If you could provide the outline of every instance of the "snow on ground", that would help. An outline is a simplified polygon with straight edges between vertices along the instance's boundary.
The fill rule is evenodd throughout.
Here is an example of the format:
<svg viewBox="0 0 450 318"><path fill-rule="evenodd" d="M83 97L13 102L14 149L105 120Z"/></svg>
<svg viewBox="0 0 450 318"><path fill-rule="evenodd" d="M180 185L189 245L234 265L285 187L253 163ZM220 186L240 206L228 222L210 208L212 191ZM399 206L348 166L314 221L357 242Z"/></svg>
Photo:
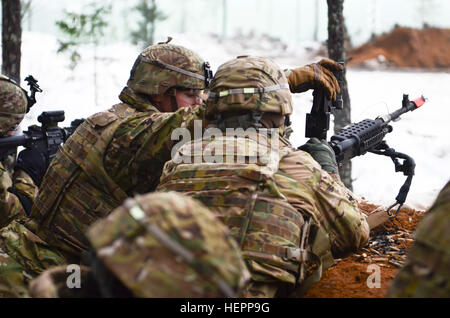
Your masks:
<svg viewBox="0 0 450 318"><path fill-rule="evenodd" d="M406 71L373 71L349 69L347 73L351 101L353 122L391 112L401 107L402 94L407 92L412 100L422 94L430 100L420 109L403 115L402 120L392 124L394 131L385 138L388 144L398 151L412 156L416 162L416 172L406 204L414 208L425 209L432 204L438 192L450 178L450 144L448 122L450 114L449 96L450 72ZM119 43L97 47L97 98L95 98L94 63L94 47L86 46L80 49L82 60L73 71L68 68L69 62L68 56L56 53L58 46L56 38L45 34L25 32L23 37L22 54L22 77L32 74L36 78L44 92L36 96L38 101L21 125L22 129L37 122L36 118L43 111L63 109L66 113L65 127L74 119L84 117L108 108L119 101L118 95L128 79L129 72L140 49L129 44ZM316 43L307 43L300 46L290 46L262 36L253 39L244 37L221 41L213 35L173 35L172 43L183 45L194 50L211 63L213 70L226 61L239 55L255 55L271 57L283 68L294 67L317 61L321 58L313 54L320 46ZM389 158L369 154L353 159L354 193L372 202L387 205L392 204L405 178L401 173L395 173L393 163ZM311 110L312 96L310 92L294 95L295 110L292 119L295 131L291 138L293 145L298 146L305 142L304 133L305 114Z"/></svg>

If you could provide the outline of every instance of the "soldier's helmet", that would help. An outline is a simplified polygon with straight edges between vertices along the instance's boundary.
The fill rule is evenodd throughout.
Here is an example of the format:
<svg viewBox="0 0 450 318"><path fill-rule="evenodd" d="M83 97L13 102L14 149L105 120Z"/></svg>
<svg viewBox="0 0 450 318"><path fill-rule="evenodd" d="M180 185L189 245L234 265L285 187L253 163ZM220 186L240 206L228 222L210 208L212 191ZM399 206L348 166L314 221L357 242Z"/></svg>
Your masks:
<svg viewBox="0 0 450 318"><path fill-rule="evenodd" d="M212 73L208 62L206 62L194 52L181 46L165 43L150 46L143 50L138 57L133 65L127 85L130 88L135 92L147 95L161 95L166 93L171 87L189 89L205 89L208 85L212 77Z"/></svg>
<svg viewBox="0 0 450 318"><path fill-rule="evenodd" d="M248 111L262 113L266 112L277 113L283 115L288 115L292 113L292 100L287 79L283 71L271 60L267 58L259 57L242 56L222 64L218 69L209 87L210 92L207 102L207 116L210 117L218 113L242 111Z"/></svg>
<svg viewBox="0 0 450 318"><path fill-rule="evenodd" d="M128 199L110 215L92 226L88 232L88 237L100 261L135 297L225 297L238 295L250 277L241 255L234 241L228 235L228 229L213 216L211 212L198 201L174 192L160 193L156 192Z"/></svg>
<svg viewBox="0 0 450 318"><path fill-rule="evenodd" d="M14 129L23 119L25 114L26 114L28 101L25 93L21 87L16 84L13 80L3 75L0 75L0 136L4 135L8 132Z"/></svg>

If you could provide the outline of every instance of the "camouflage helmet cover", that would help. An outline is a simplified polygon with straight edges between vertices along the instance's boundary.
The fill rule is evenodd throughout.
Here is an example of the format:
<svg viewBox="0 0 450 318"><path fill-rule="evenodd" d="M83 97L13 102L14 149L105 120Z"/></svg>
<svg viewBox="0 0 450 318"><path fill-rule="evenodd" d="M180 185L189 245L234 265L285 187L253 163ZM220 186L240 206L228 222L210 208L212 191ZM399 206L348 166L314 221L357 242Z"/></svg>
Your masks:
<svg viewBox="0 0 450 318"><path fill-rule="evenodd" d="M14 81L3 75L0 75L0 135L3 135L12 130L22 121L27 110L27 103L28 103L26 95L22 88L17 85Z"/></svg>
<svg viewBox="0 0 450 318"><path fill-rule="evenodd" d="M169 44L158 44L147 47L138 57L135 62L130 73L130 77L126 85L135 92L150 95L163 95L169 88L178 87L193 89L204 89L211 76L209 69L209 64L205 62L194 52L181 46Z"/></svg>
<svg viewBox="0 0 450 318"><path fill-rule="evenodd" d="M247 110L255 112L267 112L278 113L284 115L288 115L292 113L292 100L287 79L283 71L270 59L261 57L256 57L242 56L221 65L218 69L210 85L210 93L207 103L207 116L229 111L238 111Z"/></svg>
<svg viewBox="0 0 450 318"><path fill-rule="evenodd" d="M227 228L215 218L208 209L193 199L174 192L152 193L129 199L106 218L93 225L88 232L88 236L99 258L112 273L137 297L217 297L232 296L243 287L249 277L247 270L235 242L229 237Z"/></svg>

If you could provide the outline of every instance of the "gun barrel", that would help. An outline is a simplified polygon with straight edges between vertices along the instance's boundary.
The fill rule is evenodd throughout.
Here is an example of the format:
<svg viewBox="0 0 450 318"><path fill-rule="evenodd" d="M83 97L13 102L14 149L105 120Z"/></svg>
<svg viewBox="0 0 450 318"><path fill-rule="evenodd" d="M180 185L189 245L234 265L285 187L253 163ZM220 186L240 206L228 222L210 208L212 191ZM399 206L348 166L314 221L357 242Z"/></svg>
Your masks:
<svg viewBox="0 0 450 318"><path fill-rule="evenodd" d="M2 138L0 138L0 148L8 148L13 147L24 146L30 138L29 136L25 135L21 135L19 136L13 136Z"/></svg>
<svg viewBox="0 0 450 318"><path fill-rule="evenodd" d="M403 114L410 111L413 111L422 106L426 101L425 97L421 96L421 97L413 101L409 101L408 95L404 94L403 97L402 103L402 107L399 109L389 114L383 116L379 116L377 119L382 121L385 125L386 124L398 118Z"/></svg>
<svg viewBox="0 0 450 318"><path fill-rule="evenodd" d="M409 100L408 95L404 94L401 108L387 115L377 117L375 120L370 119L366 119L360 122L352 124L331 137L330 144L335 153L337 162L341 162L349 160L356 156L362 155L371 150L381 143L385 135L392 131L392 127L387 123L398 118L403 114L407 112L412 111L422 106L426 100L423 96L413 101Z"/></svg>

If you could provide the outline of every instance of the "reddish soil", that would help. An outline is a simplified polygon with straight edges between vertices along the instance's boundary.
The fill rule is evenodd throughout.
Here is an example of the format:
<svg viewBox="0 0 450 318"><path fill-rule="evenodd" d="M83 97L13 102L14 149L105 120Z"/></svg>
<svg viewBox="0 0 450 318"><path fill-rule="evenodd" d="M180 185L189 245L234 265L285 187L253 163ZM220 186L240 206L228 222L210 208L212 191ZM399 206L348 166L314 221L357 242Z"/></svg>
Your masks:
<svg viewBox="0 0 450 318"><path fill-rule="evenodd" d="M333 266L323 273L321 281L312 287L304 297L309 298L379 298L385 296L391 282L401 265L402 265L408 249L412 243L414 230L424 214L423 212L404 207L400 211L396 219L388 222L372 230L368 247L363 249L357 253L339 261ZM374 272L372 271L367 272L369 264L375 264L379 266L381 275L380 288L369 288L367 282L368 277ZM364 213L368 214L377 208L375 204L361 203L360 208Z"/></svg>
<svg viewBox="0 0 450 318"><path fill-rule="evenodd" d="M368 61L375 60L379 63L388 67L413 68L428 68L435 69L450 68L450 29L441 29L428 27L420 30L402 27L398 27L389 33L376 37L371 41L363 45L348 52L347 56L352 58L348 63L348 67L357 66L367 66Z"/></svg>

